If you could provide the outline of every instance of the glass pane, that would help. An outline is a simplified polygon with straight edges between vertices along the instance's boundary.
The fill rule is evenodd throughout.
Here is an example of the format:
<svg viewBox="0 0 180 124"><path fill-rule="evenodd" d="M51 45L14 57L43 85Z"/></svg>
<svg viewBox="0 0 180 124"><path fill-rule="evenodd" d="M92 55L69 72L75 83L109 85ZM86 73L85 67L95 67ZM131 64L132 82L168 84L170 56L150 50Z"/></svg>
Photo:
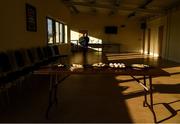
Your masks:
<svg viewBox="0 0 180 124"><path fill-rule="evenodd" d="M48 44L52 44L53 42L53 23L52 19L47 19L47 23L48 31Z"/></svg>
<svg viewBox="0 0 180 124"><path fill-rule="evenodd" d="M70 31L70 39L71 43L78 45L79 44L78 40L79 42L79 32L78 32L71 30Z"/></svg>
<svg viewBox="0 0 180 124"><path fill-rule="evenodd" d="M56 22L56 43L59 43L60 41L60 37L59 26L59 22Z"/></svg>
<svg viewBox="0 0 180 124"><path fill-rule="evenodd" d="M67 38L68 32L67 25L65 25L65 32L64 33L65 37L64 41L65 39L65 43L68 43L68 39Z"/></svg>
<svg viewBox="0 0 180 124"><path fill-rule="evenodd" d="M63 24L60 23L60 43L63 43Z"/></svg>

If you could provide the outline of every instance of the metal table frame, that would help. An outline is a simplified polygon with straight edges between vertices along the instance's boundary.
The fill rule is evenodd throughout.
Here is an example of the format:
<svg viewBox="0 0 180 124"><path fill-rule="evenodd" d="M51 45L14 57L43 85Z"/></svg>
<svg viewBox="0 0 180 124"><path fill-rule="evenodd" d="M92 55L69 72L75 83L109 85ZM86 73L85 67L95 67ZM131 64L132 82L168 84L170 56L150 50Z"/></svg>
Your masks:
<svg viewBox="0 0 180 124"><path fill-rule="evenodd" d="M156 124L157 122L156 116L153 106L153 95L152 80L152 76L145 76L144 74L143 79L143 83L139 80L133 76L131 74L131 77L139 83L144 89L144 96L143 107L149 107L149 108L151 111L153 115L154 121ZM150 102L150 104L147 99L148 95L149 92ZM147 86L147 80L149 80L149 89Z"/></svg>
<svg viewBox="0 0 180 124"><path fill-rule="evenodd" d="M157 122L157 120L155 112L153 106L153 95L152 80L152 76L169 76L169 73L164 71L160 69L156 69L161 71L156 74L153 72L149 73L145 73L141 72L140 74L136 74L136 72L131 72L134 70L125 70L121 72L114 71L106 73L106 72L103 71L99 73L102 74L112 74L127 75L131 76L134 80L144 88L144 96L143 107L148 107L151 111L153 115L154 121L156 124ZM58 84L67 78L72 74L94 74L94 72L92 71L88 71L90 72L84 73L87 71L75 72L67 70L66 71L60 70L62 71L54 70L51 68L50 70L46 70L50 76L49 93L49 101L48 106L46 112L46 117L48 120L49 116L49 112L52 106L55 104L57 105L58 101L57 94L58 88ZM134 76L143 76L143 82L142 82ZM61 74L67 74L67 75L60 79L59 80L59 75ZM150 104L147 99L148 95L149 93L150 102ZM147 87L148 85L147 85L148 83L146 82L150 82L149 83L149 87ZM147 81L148 79L149 81Z"/></svg>

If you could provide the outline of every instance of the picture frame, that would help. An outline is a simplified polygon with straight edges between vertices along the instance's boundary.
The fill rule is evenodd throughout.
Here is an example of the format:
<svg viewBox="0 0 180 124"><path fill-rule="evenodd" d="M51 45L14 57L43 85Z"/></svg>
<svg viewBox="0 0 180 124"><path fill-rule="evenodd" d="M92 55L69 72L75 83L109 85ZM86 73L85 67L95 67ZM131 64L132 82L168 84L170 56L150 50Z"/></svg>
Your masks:
<svg viewBox="0 0 180 124"><path fill-rule="evenodd" d="M37 30L37 17L35 16L37 16L36 12L36 8L35 7L31 5L26 3L26 29L27 31L36 32Z"/></svg>

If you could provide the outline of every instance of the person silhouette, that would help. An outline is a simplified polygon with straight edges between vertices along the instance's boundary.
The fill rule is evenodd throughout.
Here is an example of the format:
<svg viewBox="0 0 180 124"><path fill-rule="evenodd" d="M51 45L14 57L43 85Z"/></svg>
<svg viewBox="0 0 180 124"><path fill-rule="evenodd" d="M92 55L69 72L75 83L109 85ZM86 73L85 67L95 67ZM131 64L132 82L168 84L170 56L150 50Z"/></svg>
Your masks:
<svg viewBox="0 0 180 124"><path fill-rule="evenodd" d="M88 47L89 41L88 33L85 33L84 36L84 40L85 42L84 47L84 51L87 52L88 51Z"/></svg>
<svg viewBox="0 0 180 124"><path fill-rule="evenodd" d="M82 37L79 38L79 42L80 44L83 48L83 53L86 53L88 49L89 38L87 33L84 33Z"/></svg>

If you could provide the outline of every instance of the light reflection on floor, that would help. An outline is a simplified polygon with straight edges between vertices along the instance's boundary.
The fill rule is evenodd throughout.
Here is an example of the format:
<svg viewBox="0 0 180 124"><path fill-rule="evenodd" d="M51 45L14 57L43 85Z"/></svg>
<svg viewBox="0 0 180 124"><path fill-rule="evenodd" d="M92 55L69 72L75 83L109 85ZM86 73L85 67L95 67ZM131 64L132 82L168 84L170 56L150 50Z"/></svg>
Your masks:
<svg viewBox="0 0 180 124"><path fill-rule="evenodd" d="M138 53L127 53L113 54L109 53L107 54L106 55L108 60L118 60L133 59L148 58L156 58L158 57L153 57L151 56Z"/></svg>

